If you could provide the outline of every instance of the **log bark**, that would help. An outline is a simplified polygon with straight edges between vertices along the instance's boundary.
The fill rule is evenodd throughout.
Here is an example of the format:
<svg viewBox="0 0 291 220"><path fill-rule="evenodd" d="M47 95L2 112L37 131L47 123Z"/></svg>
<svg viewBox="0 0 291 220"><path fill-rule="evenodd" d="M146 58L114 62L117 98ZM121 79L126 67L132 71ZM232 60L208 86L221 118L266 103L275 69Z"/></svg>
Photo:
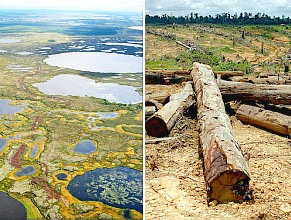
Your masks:
<svg viewBox="0 0 291 220"><path fill-rule="evenodd" d="M233 82L229 81L221 80L218 85L220 90L223 95L223 98L227 101L233 100L252 101L256 101L264 103L280 104L291 105L291 85L273 85L259 84L255 84L239 82Z"/></svg>
<svg viewBox="0 0 291 220"><path fill-rule="evenodd" d="M204 171L208 192L208 203L216 199L218 203L237 202L245 197L248 190L250 177L249 172L249 168L247 160L244 158L243 153L238 143L235 139L229 119L225 111L225 109L221 94L214 78L214 75L210 66L197 63L194 63L191 74L194 82L194 89L196 94L197 100L198 115L200 143L201 143L204 162Z"/></svg>
<svg viewBox="0 0 291 220"><path fill-rule="evenodd" d="M145 99L146 102L151 100L155 100L159 102L160 103L164 104L168 102L170 98L170 93L166 92L158 92L160 93L156 93L146 94Z"/></svg>
<svg viewBox="0 0 291 220"><path fill-rule="evenodd" d="M236 116L239 119L244 122L263 128L281 134L286 135L290 135L291 133L291 116L285 115L280 113L267 110L258 107L247 105L241 105L237 111Z"/></svg>
<svg viewBox="0 0 291 220"><path fill-rule="evenodd" d="M194 93L191 82L187 82L184 88L181 92L171 95L169 103L168 103L151 117L146 121L145 126L147 134L151 136L158 137L163 137L168 136L177 119L181 117L186 109L190 107L195 102L194 99Z"/></svg>

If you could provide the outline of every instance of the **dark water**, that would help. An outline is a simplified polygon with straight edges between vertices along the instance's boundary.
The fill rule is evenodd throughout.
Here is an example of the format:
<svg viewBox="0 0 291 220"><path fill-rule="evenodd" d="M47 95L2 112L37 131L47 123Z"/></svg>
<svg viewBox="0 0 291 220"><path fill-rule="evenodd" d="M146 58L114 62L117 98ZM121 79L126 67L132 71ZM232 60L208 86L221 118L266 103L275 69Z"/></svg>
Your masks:
<svg viewBox="0 0 291 220"><path fill-rule="evenodd" d="M65 180L67 177L68 176L64 173L59 173L61 174L57 174L56 176L58 180Z"/></svg>
<svg viewBox="0 0 291 220"><path fill-rule="evenodd" d="M8 104L12 101L8 99L0 99L0 115L3 114L8 114L13 115L15 113L20 112L24 110L25 109L20 106L16 105L10 105Z"/></svg>
<svg viewBox="0 0 291 220"><path fill-rule="evenodd" d="M67 188L73 196L82 201L100 201L108 205L119 208L128 209L134 209L142 213L142 206L143 190L142 179L143 177L141 172L137 170L126 167L118 167L114 168L104 168L102 169L98 168L92 171L90 171L82 175L78 175L73 179L72 179Z"/></svg>
<svg viewBox="0 0 291 220"><path fill-rule="evenodd" d="M81 154L89 154L95 152L97 150L95 145L93 141L87 140L82 140L73 147L70 149L76 153Z"/></svg>
<svg viewBox="0 0 291 220"><path fill-rule="evenodd" d="M0 220L22 220L26 219L26 210L22 203L21 203L4 192L0 192Z"/></svg>
<svg viewBox="0 0 291 220"><path fill-rule="evenodd" d="M28 166L26 167L25 167L21 169L16 173L15 172L15 176L19 177L24 176L28 176L33 175L36 171L36 170L34 166Z"/></svg>

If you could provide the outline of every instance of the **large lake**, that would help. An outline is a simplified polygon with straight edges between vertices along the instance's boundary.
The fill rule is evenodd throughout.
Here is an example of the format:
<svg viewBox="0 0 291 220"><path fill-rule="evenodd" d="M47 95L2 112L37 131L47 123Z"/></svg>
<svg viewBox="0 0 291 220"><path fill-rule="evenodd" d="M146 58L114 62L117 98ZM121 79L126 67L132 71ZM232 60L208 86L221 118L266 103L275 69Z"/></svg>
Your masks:
<svg viewBox="0 0 291 220"><path fill-rule="evenodd" d="M143 67L142 64L142 57L139 57L131 55L119 54L115 53L93 52L70 52L68 53L64 53L51 55L46 59L44 60L48 65L61 67L64 68L68 68L76 70L85 71L95 72L110 73L125 73L132 72L130 73L142 72Z"/></svg>
<svg viewBox="0 0 291 220"><path fill-rule="evenodd" d="M88 172L82 175L78 175L73 179L70 182L67 188L73 196L82 201L100 201L108 205L119 208L128 209L134 209L142 213L143 211L142 206L143 191L142 180L143 175L140 171L126 167L117 167L113 168L98 168L94 170Z"/></svg>
<svg viewBox="0 0 291 220"><path fill-rule="evenodd" d="M130 86L115 84L117 83L97 83L93 80L86 77L76 75L68 74L62 74L54 77L48 81L41 83L33 84L33 86L37 87L40 91L46 94L53 95L61 95L68 96L66 95L81 96L91 96L97 98L102 98L107 100L111 102L114 102L126 104L130 104L138 103L142 101L142 97L136 90L136 88Z"/></svg>
<svg viewBox="0 0 291 220"><path fill-rule="evenodd" d="M21 203L4 192L0 192L0 219L23 220L27 219L26 216L26 210L22 203Z"/></svg>

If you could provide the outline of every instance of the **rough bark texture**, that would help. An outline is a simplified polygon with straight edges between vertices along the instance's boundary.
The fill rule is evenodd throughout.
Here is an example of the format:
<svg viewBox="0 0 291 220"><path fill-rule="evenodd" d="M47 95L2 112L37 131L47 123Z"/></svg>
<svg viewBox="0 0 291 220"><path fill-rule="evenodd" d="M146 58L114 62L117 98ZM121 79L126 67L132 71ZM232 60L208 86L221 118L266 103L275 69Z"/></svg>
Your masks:
<svg viewBox="0 0 291 220"><path fill-rule="evenodd" d="M215 200L219 203L226 203L232 201L237 202L242 199L248 190L250 177L249 172L249 168L247 160L244 158L243 153L233 134L229 118L226 113L222 97L215 81L213 72L210 66L197 63L193 63L192 75L194 83L194 89L196 94L197 100L198 115L200 142L204 160L205 176L208 192L208 202Z"/></svg>
<svg viewBox="0 0 291 220"><path fill-rule="evenodd" d="M151 117L146 121L145 125L147 134L151 136L158 137L163 137L168 136L171 129L174 125L178 118L183 114L185 110L191 106L194 102L194 93L191 82L187 82L184 88L181 92L171 95L169 103L167 103L164 107L159 110Z"/></svg>
<svg viewBox="0 0 291 220"><path fill-rule="evenodd" d="M290 135L291 133L291 116L288 116L280 113L267 110L253 106L247 105L241 105L238 110L236 114L236 115L241 121L257 126L273 131L280 134L286 135Z"/></svg>
<svg viewBox="0 0 291 220"><path fill-rule="evenodd" d="M253 101L257 101L265 103L279 104L283 104L290 105L291 103L291 85L274 85L256 84L237 82L233 82L221 80L219 85L218 85L221 92L226 100L234 100Z"/></svg>

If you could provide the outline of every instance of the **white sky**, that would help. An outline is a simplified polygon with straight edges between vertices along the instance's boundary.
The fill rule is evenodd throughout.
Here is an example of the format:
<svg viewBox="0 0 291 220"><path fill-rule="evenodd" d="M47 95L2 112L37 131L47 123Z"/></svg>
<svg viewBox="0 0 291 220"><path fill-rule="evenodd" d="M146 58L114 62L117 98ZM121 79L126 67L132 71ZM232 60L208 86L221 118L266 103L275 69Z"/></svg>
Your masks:
<svg viewBox="0 0 291 220"><path fill-rule="evenodd" d="M142 12L143 2L145 0L0 0L0 9L10 8L9 9L15 8L28 9L73 9L86 10L107 11L119 11L138 12Z"/></svg>
<svg viewBox="0 0 291 220"><path fill-rule="evenodd" d="M291 0L145 0L146 2L145 6L145 10L146 14L155 15L160 15L164 14L173 15L177 16L190 14L191 12L198 13L203 16L208 15L214 15L226 12L228 12L231 14L243 12L249 12L255 14L258 12L265 13L271 16L281 16L283 15L291 17Z"/></svg>

